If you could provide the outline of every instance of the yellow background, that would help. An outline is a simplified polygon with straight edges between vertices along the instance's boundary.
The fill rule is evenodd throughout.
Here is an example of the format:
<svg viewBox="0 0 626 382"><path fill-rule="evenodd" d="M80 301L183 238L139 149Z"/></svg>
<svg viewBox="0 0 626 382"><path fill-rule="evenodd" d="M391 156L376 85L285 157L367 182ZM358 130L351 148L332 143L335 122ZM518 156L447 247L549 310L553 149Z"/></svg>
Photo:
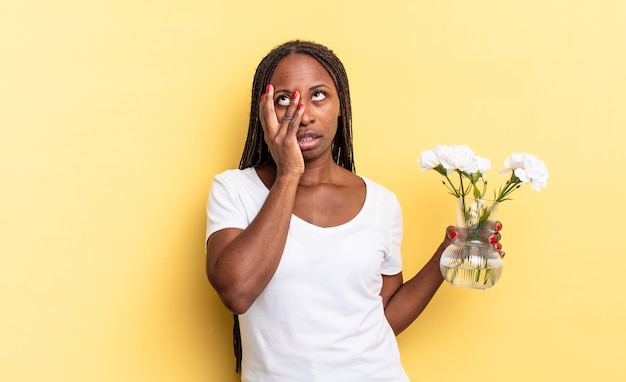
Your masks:
<svg viewBox="0 0 626 382"><path fill-rule="evenodd" d="M357 171L395 191L403 204L405 225L405 275L412 275L428 259L448 224L454 224L454 200L446 192L437 173L417 171L418 153L439 144L467 144L494 164L488 176L493 187L505 180L496 173L512 150L535 153L547 163L551 174L548 187L538 194L526 186L500 208L506 256L502 280L492 290L481 292L443 286L425 313L399 339L403 361L413 381L625 381L626 333L624 222L626 95L626 0L537 1L320 1L314 2L114 0L0 1L0 304L0 378L4 381L236 381L231 346L231 318L205 279L203 249L206 195L214 174L237 166L246 131L250 85L256 64L274 45L293 38L311 39L331 46L347 66L352 88Z"/></svg>

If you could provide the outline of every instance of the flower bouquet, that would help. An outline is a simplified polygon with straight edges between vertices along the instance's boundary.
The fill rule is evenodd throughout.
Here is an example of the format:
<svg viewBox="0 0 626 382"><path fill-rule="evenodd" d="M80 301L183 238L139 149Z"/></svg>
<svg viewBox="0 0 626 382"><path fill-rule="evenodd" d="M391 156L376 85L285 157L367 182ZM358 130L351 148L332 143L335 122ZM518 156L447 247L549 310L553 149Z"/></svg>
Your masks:
<svg viewBox="0 0 626 382"><path fill-rule="evenodd" d="M504 162L505 168L499 173L505 175L510 173L510 177L493 195L493 199L489 200L484 199L488 183L483 174L491 168L490 160L478 156L466 145L454 145L448 146L440 145L431 150L423 151L418 161L422 170L434 170L444 177L443 183L451 194L457 198L457 226L461 235L449 246L443 252L440 262L440 266L443 276L451 285L481 289L488 289L498 281L502 272L502 260L499 252L494 249L489 239L494 232L494 214L499 203L511 199L510 195L524 183L529 183L534 190L538 191L547 185L548 171L544 163L533 154L521 153L511 153Z"/></svg>

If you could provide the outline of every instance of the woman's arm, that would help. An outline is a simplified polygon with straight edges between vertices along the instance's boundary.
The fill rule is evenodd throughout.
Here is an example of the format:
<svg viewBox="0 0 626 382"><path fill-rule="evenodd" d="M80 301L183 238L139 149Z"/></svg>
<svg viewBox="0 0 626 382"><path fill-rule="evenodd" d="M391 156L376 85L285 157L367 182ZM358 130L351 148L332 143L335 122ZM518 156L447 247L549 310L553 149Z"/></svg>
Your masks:
<svg viewBox="0 0 626 382"><path fill-rule="evenodd" d="M385 308L385 315L396 335L400 333L405 329L421 314L433 297L444 280L439 267L439 259L446 246L442 243L433 256L416 275L404 284L402 273L392 276L383 276L383 286L381 290L381 294Z"/></svg>
<svg viewBox="0 0 626 382"><path fill-rule="evenodd" d="M256 217L245 230L231 228L218 231L211 235L207 244L207 255L206 268L209 280L219 295L226 307L235 313L244 313L259 295L273 276L279 263L285 244L299 180L298 176L292 179L282 177L277 179L271 189L263 206Z"/></svg>
<svg viewBox="0 0 626 382"><path fill-rule="evenodd" d="M400 333L410 325L424 310L443 282L443 278L439 264L442 253L445 249L459 234L454 227L448 227L444 239L431 258L413 278L404 283L402 273L391 276L383 276L383 286L381 290L381 295L385 309L385 315L396 335ZM494 248L504 257L500 241L501 236L499 232L502 227L501 222L494 222L494 232L491 237Z"/></svg>
<svg viewBox="0 0 626 382"><path fill-rule="evenodd" d="M259 114L266 142L276 165L276 176L272 180L269 194L256 217L246 229L223 229L212 234L207 243L207 258L206 265L208 278L227 308L238 314L245 312L264 289L275 273L284 249L299 182L304 170L304 160L296 139L296 134L304 111L299 106L299 94L295 93L291 103L279 119L274 108L274 88L269 84L260 102Z"/></svg>

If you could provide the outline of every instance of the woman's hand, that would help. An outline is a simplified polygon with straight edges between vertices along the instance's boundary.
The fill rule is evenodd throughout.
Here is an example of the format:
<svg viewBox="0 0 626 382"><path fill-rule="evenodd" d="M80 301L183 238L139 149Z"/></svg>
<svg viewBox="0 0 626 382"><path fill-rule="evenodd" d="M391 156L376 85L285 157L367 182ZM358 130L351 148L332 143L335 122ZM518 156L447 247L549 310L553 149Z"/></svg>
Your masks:
<svg viewBox="0 0 626 382"><path fill-rule="evenodd" d="M277 113L274 106L274 89L272 85L267 85L266 92L261 97L259 111L259 115L264 134L264 139L277 166L277 175L286 174L293 174L299 176L304 172L304 160L299 146L297 140L297 134L303 113L303 105L299 103L300 99L300 93L294 92L291 98L289 106L287 106L284 112L281 111Z"/></svg>
<svg viewBox="0 0 626 382"><path fill-rule="evenodd" d="M499 253L502 258L505 256L505 252L502 251L501 236L502 223L500 221L488 222L492 224L485 230L485 234L488 235L487 239L492 245L495 250ZM443 245L446 246L450 245L455 239L462 240L466 240L466 230L458 228L454 226L449 226L446 230L446 236L445 234Z"/></svg>

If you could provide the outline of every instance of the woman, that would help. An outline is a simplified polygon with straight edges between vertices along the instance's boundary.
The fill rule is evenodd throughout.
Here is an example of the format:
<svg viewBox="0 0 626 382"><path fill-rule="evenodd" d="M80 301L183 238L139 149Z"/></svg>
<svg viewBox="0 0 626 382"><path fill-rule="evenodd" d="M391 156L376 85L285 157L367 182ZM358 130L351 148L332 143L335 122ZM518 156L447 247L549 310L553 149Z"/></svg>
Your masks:
<svg viewBox="0 0 626 382"><path fill-rule="evenodd" d="M400 251L402 231L401 209L395 195L375 182L354 173L349 88L344 67L336 56L325 47L311 42L291 41L272 50L259 64L254 78L248 136L239 168L215 176L209 197L207 238L207 275L223 302L238 317L243 348L242 381L359 381L409 381L400 361L395 335L405 329L424 309L443 281L438 264L442 251L459 234L450 226L441 244L421 271L407 282L403 281ZM499 232L494 232L495 247L500 251Z"/></svg>

